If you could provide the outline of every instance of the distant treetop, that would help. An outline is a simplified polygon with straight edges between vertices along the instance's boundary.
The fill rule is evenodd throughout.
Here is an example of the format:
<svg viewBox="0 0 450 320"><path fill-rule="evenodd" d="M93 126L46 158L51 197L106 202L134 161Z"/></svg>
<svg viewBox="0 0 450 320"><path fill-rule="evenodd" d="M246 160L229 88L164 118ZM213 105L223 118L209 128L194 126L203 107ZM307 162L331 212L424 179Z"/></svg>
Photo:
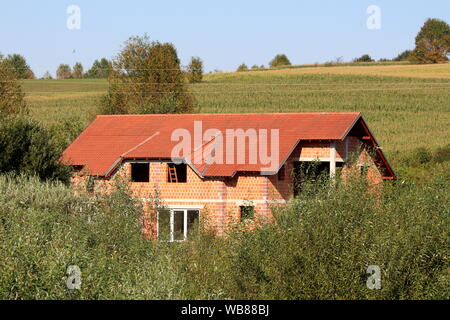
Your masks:
<svg viewBox="0 0 450 320"><path fill-rule="evenodd" d="M289 66L292 64L285 54L277 54L269 63L269 67Z"/></svg>
<svg viewBox="0 0 450 320"><path fill-rule="evenodd" d="M450 28L449 24L442 20L438 19L428 19L424 24L416 37L415 42L416 46L409 56L409 60L416 63L436 63L448 61L448 57L450 53Z"/></svg>

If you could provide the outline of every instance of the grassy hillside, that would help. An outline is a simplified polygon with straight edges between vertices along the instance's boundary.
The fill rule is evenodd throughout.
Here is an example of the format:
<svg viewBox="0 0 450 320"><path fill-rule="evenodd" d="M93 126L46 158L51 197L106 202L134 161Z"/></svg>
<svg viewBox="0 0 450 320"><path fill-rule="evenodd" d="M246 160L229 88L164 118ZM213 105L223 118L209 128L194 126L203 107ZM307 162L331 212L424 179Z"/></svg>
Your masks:
<svg viewBox="0 0 450 320"><path fill-rule="evenodd" d="M196 98L199 112L213 113L218 112L291 112L314 111L358 111L362 112L380 142L388 154L412 150L420 146L435 148L445 145L450 139L450 64L430 65L381 64L372 66L302 67L266 71L235 73L223 73L206 75L204 83L189 86ZM108 85L105 80L29 80L24 82L24 90L34 118L48 125L58 123L66 119L79 119L87 124L94 114L100 98L106 91Z"/></svg>

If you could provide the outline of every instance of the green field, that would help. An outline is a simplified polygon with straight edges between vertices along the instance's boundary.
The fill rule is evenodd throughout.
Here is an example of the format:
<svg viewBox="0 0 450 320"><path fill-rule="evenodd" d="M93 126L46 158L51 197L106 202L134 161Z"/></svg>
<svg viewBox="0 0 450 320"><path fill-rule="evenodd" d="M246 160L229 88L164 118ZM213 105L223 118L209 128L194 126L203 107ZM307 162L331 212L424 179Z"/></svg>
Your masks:
<svg viewBox="0 0 450 320"><path fill-rule="evenodd" d="M73 193L73 186L56 181L43 181L34 176L5 174L0 175L0 299L287 299L291 300L320 299L449 299L450 269L448 255L449 233L448 186L450 179L449 142L450 134L450 64L433 66L383 65L372 66L304 67L253 72L209 74L203 83L188 86L197 100L198 112L291 112L314 111L361 111L390 158L399 179L385 184L381 193L368 191L367 179L357 176L343 184L339 178L330 185L328 178L302 181L302 192L285 206L272 207L274 223L262 223L249 233L246 224L238 223L232 226L225 237L216 237L206 228L198 228L183 242L148 241L142 237L142 209L140 201L134 201L127 184L117 178L112 193ZM38 166L46 162L49 148L39 148L42 138L55 139L54 162L58 159L60 152L92 118L108 86L107 80L27 80L23 86L32 117L51 130L38 130L30 136L38 148L30 148ZM382 286L379 291L367 289L367 269L368 265L379 265L382 272ZM77 265L82 271L81 290L67 290L68 265ZM15 142L18 134L7 132L12 145L28 145ZM430 150L416 150L425 146Z"/></svg>
<svg viewBox="0 0 450 320"><path fill-rule="evenodd" d="M427 147L433 149L446 145L450 139L450 64L426 66L398 65L293 68L278 70L237 73L222 73L206 75L203 83L188 86L197 100L198 112L207 113L271 112L352 111L362 112L380 143L389 155L399 152L410 151L418 147ZM91 120L99 103L100 97L106 92L108 85L106 80L82 79L84 80L26 80L23 86L33 117L46 125L55 124L65 119L80 119L86 124Z"/></svg>

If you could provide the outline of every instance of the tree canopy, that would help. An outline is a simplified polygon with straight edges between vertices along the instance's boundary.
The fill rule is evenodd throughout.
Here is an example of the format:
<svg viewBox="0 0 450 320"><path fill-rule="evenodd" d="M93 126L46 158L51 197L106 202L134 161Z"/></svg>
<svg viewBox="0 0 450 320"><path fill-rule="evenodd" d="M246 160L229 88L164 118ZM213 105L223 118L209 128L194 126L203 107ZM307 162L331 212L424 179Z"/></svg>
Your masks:
<svg viewBox="0 0 450 320"><path fill-rule="evenodd" d="M285 54L278 54L269 62L269 66L271 67L288 66L292 64Z"/></svg>
<svg viewBox="0 0 450 320"><path fill-rule="evenodd" d="M243 64L239 65L236 71L239 72L248 71L248 67L245 63L241 63Z"/></svg>
<svg viewBox="0 0 450 320"><path fill-rule="evenodd" d="M357 62L373 62L374 60L372 59L370 55L366 54L365 54L358 58L356 58L352 61Z"/></svg>
<svg viewBox="0 0 450 320"><path fill-rule="evenodd" d="M111 67L111 62L105 58L103 58L99 60L95 60L91 68L85 73L84 77L89 78L108 78L110 73Z"/></svg>
<svg viewBox="0 0 450 320"><path fill-rule="evenodd" d="M80 79L83 78L83 67L81 63L80 62L76 62L73 68L72 77L76 79Z"/></svg>
<svg viewBox="0 0 450 320"><path fill-rule="evenodd" d="M11 64L11 61L8 59L4 59L0 54L0 116L2 117L6 115L14 115L27 113L27 108L26 104L24 100L24 94L22 91L21 84L17 76L18 76Z"/></svg>
<svg viewBox="0 0 450 320"><path fill-rule="evenodd" d="M0 124L0 154L0 173L9 173L35 175L44 180L58 180L66 182L70 179L71 172L69 167L59 162L60 152L52 142L52 138L47 131L40 126L37 122L30 120L25 117L6 117Z"/></svg>
<svg viewBox="0 0 450 320"><path fill-rule="evenodd" d="M450 26L445 21L438 19L431 19L431 18L426 21L417 35L415 41L416 46L408 58L413 62L420 63L436 63L448 61L448 56L450 52Z"/></svg>
<svg viewBox="0 0 450 320"><path fill-rule="evenodd" d="M182 71L175 47L171 44L152 41L147 35L132 37L126 41L123 49L113 60L111 73L109 77L109 87L107 95L102 100L101 114L158 113L188 113L193 111L194 107L193 97L187 90L184 80L184 75Z"/></svg>
<svg viewBox="0 0 450 320"><path fill-rule="evenodd" d="M60 64L57 69L56 74L58 79L68 79L72 78L72 72L71 67L67 64Z"/></svg>
<svg viewBox="0 0 450 320"><path fill-rule="evenodd" d="M190 83L197 83L202 81L203 73L203 61L198 57L192 57L187 70L187 77Z"/></svg>
<svg viewBox="0 0 450 320"><path fill-rule="evenodd" d="M29 65L27 64L26 60L22 55L18 54L13 54L7 56L6 60L8 60L10 64L10 67L14 69L15 72L18 79L33 79L36 77L35 76Z"/></svg>

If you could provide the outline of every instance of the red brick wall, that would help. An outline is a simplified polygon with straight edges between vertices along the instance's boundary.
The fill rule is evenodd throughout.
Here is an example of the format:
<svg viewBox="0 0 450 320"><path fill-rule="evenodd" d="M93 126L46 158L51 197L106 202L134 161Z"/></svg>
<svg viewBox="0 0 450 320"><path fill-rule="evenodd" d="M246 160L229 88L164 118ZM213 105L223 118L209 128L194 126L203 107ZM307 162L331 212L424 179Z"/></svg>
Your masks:
<svg viewBox="0 0 450 320"><path fill-rule="evenodd" d="M272 220L272 215L269 207L270 203L282 203L292 197L292 172L294 160L317 158L330 159L330 141L322 142L303 142L298 145L289 158L285 165L285 175L284 180L279 180L278 175L264 176L254 172L239 172L233 178L213 179L202 179L188 166L186 183L167 183L167 162L150 162L150 182L146 183L128 182L134 198L143 199L145 204L144 225L144 231L149 238L156 238L156 216L149 211L149 200L153 198L157 189L159 196L168 207L191 208L197 207L200 211L201 219L205 220L208 227L213 228L220 236L233 223L240 220L240 205L247 203L255 206L255 223ZM111 179L96 181L95 190L99 193L109 192L113 187L113 179L119 177L127 179L131 176L131 166L130 162L124 162ZM338 161L346 158L346 153L358 151L358 139L349 136L348 141L336 142L336 157ZM357 155L357 163L366 163L370 165L368 172L369 178L376 183L382 180L381 175L367 152L363 150ZM77 192L83 192L86 182L86 176L80 175L74 175L73 179L74 187ZM348 168L345 164L341 172L346 175L359 168Z"/></svg>

